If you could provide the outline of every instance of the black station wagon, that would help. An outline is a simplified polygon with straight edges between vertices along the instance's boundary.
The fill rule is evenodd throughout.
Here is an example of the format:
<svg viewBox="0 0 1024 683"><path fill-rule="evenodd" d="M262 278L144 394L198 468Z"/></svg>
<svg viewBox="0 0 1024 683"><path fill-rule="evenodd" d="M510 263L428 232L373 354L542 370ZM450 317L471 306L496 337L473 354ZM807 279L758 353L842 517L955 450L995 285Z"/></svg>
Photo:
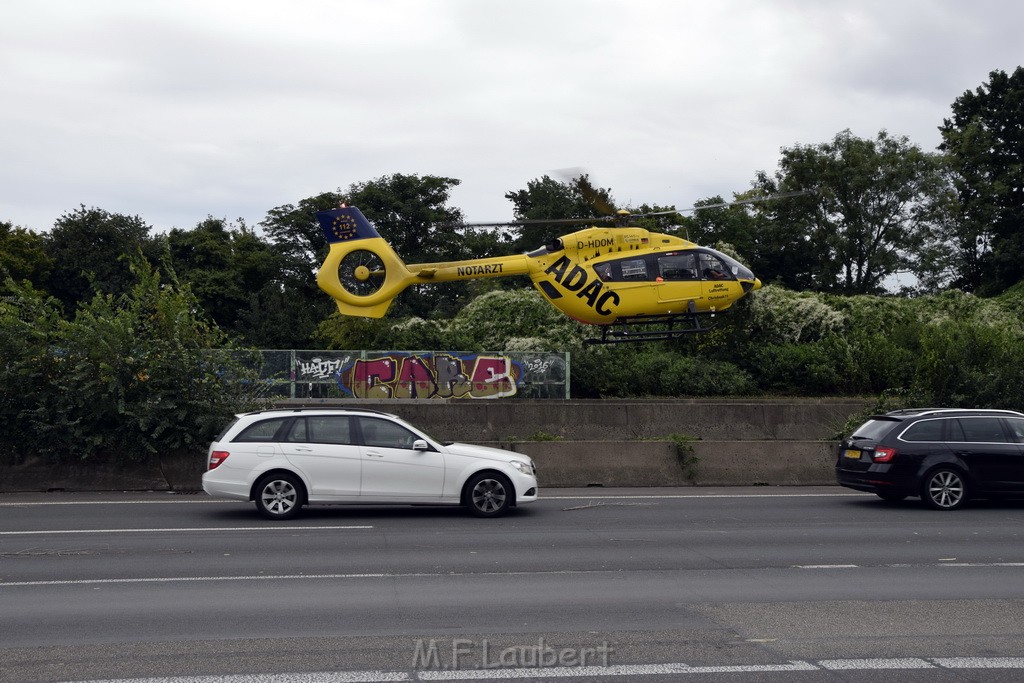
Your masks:
<svg viewBox="0 0 1024 683"><path fill-rule="evenodd" d="M919 496L929 507L940 510L952 510L960 507L971 497L1024 496L1024 413L998 410L934 409L912 409L892 412L870 418L838 447L835 475L839 484L853 489L874 493L885 501L898 501L910 496Z"/></svg>

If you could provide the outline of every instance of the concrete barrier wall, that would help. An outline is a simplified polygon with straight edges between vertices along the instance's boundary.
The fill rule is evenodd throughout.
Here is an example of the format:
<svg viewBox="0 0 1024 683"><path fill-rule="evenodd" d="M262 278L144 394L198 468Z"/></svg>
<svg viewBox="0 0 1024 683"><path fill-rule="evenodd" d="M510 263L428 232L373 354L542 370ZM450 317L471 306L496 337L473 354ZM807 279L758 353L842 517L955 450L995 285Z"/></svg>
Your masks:
<svg viewBox="0 0 1024 683"><path fill-rule="evenodd" d="M673 441L548 441L544 442L487 443L530 456L538 466L538 479L541 487L589 487L800 485L825 485L833 483L834 443L813 441L706 441L693 443L693 452L680 456ZM152 463L131 466L49 466L38 463L0 469L0 491L197 490L201 488L200 478L205 465L203 456L179 456L165 460L164 464Z"/></svg>
<svg viewBox="0 0 1024 683"><path fill-rule="evenodd" d="M811 441L706 441L694 443L692 453L679 454L674 442L626 442L586 441L582 442L532 442L511 444L511 450L531 456L538 468L538 482L543 487L625 486L630 487L657 486L829 485L834 483L835 443Z"/></svg>
<svg viewBox="0 0 1024 683"><path fill-rule="evenodd" d="M793 401L460 401L447 403L436 401L345 402L347 406L379 409L401 415L437 438L495 445L529 455L538 464L540 485L545 487L636 486L820 485L833 483L834 444L830 439L850 417L863 409L867 402L846 400ZM131 465L52 464L34 459L17 466L0 466L0 491L198 490L205 465L205 452L170 455ZM681 458L670 435L695 437L690 453ZM522 441L538 434L557 436L562 440Z"/></svg>
<svg viewBox="0 0 1024 683"><path fill-rule="evenodd" d="M865 399L741 399L631 400L560 401L552 400L519 401L511 400L413 400L281 401L280 406L328 406L337 405L375 409L401 416L442 440L470 442L524 440L539 434L557 436L570 441L595 440L629 440L654 438L677 434L704 440L826 440L834 438L848 420L869 405Z"/></svg>

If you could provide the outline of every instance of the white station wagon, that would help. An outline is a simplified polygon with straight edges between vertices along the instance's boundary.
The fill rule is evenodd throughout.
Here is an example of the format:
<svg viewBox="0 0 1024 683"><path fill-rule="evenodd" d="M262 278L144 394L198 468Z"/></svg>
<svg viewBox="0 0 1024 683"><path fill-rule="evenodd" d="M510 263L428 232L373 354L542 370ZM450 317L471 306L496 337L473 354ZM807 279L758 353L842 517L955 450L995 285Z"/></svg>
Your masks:
<svg viewBox="0 0 1024 683"><path fill-rule="evenodd" d="M396 416L371 410L347 409L300 408L267 410L238 415L209 447L207 471L202 476L204 490L211 496L253 501L265 518L280 520L294 517L304 504L394 504L463 505L478 517L498 517L514 506L534 501L539 493L534 464L530 457L494 448L464 444L439 442Z"/></svg>

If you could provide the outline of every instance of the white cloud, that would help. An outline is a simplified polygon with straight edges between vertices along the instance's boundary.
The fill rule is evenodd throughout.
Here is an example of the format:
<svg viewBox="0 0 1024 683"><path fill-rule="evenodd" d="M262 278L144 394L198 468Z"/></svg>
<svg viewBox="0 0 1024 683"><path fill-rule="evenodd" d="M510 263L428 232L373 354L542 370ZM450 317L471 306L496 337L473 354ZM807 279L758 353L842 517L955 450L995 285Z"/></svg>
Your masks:
<svg viewBox="0 0 1024 683"><path fill-rule="evenodd" d="M448 0L146 1L15 0L7 3L0 31L0 82L6 103L0 113L0 220L46 230L59 215L82 204L140 216L158 228L191 227L208 214L257 222L273 207L391 173L438 174L463 180L452 199L473 221L511 218L505 193L558 168L583 167L622 204L688 204L708 196L746 190L758 170L775 170L780 147L824 142L846 128L866 138L884 128L932 150L939 142L937 130L955 97L984 83L992 69L1013 70L1019 63L1018 32L1024 8L991 0L840 3L826 0L731 0L713 3L664 0L556 0L507 3Z"/></svg>

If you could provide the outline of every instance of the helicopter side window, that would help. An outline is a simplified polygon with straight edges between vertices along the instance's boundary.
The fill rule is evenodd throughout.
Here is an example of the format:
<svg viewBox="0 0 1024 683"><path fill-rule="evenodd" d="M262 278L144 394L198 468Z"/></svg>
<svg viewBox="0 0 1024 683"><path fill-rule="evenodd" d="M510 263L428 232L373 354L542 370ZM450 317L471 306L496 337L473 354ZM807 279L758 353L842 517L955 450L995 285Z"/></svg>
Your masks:
<svg viewBox="0 0 1024 683"><path fill-rule="evenodd" d="M594 266L595 274L603 281L608 281L612 279L612 263L602 263Z"/></svg>
<svg viewBox="0 0 1024 683"><path fill-rule="evenodd" d="M699 254L701 274L705 280L729 280L734 279L726 265L718 258L714 255L703 252Z"/></svg>
<svg viewBox="0 0 1024 683"><path fill-rule="evenodd" d="M621 280L648 280L648 275L647 262L643 259L631 259L621 261Z"/></svg>
<svg viewBox="0 0 1024 683"><path fill-rule="evenodd" d="M658 267L658 277L663 280L691 280L698 279L695 255L691 253L685 254L672 254L659 257L657 261Z"/></svg>

